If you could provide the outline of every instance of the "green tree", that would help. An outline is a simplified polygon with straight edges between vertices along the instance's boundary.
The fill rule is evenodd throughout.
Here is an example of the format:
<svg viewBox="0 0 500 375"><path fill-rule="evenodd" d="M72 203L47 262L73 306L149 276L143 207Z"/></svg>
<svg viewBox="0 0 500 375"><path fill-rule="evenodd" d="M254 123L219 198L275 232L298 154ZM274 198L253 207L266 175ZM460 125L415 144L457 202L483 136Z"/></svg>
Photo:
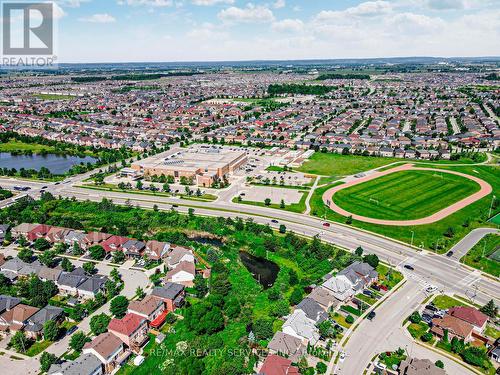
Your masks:
<svg viewBox="0 0 500 375"><path fill-rule="evenodd" d="M43 264L48 267L51 268L55 267L57 263L56 258L56 252L52 250L48 250L38 256L38 260Z"/></svg>
<svg viewBox="0 0 500 375"><path fill-rule="evenodd" d="M411 322L417 324L421 322L421 317L418 311L416 311L412 313L409 319L410 319Z"/></svg>
<svg viewBox="0 0 500 375"><path fill-rule="evenodd" d="M355 320L353 316L351 315L347 315L345 319L345 321L349 324L353 324Z"/></svg>
<svg viewBox="0 0 500 375"><path fill-rule="evenodd" d="M496 318L496 317L498 313L498 307L493 300L490 300L489 302L480 308L480 311L484 313L486 315L492 318Z"/></svg>
<svg viewBox="0 0 500 375"><path fill-rule="evenodd" d="M361 257L363 255L364 249L360 246L356 248L355 253L356 256Z"/></svg>
<svg viewBox="0 0 500 375"><path fill-rule="evenodd" d="M281 198L280 204L280 208L283 209L285 208L285 201L282 199Z"/></svg>
<svg viewBox="0 0 500 375"><path fill-rule="evenodd" d="M485 362L487 359L486 351L482 348L473 346L469 346L461 352L461 355L465 362L475 366L481 367L485 367Z"/></svg>
<svg viewBox="0 0 500 375"><path fill-rule="evenodd" d="M35 250L40 251L44 251L50 248L51 246L50 242L49 242L44 238L39 238L37 239L36 239L33 246Z"/></svg>
<svg viewBox="0 0 500 375"><path fill-rule="evenodd" d="M97 273L97 269L94 263L92 262L85 262L82 267L85 271L87 274L92 275Z"/></svg>
<svg viewBox="0 0 500 375"><path fill-rule="evenodd" d="M266 206L270 206L271 202L271 199L270 198L266 198L264 201L264 202Z"/></svg>
<svg viewBox="0 0 500 375"><path fill-rule="evenodd" d="M117 296L111 301L110 306L110 312L118 318L122 318L126 313L129 303L128 299L124 296L118 295L120 296Z"/></svg>
<svg viewBox="0 0 500 375"><path fill-rule="evenodd" d="M367 263L372 267L375 269L376 269L379 263L379 259L377 255L373 254L368 254L363 257L363 261Z"/></svg>
<svg viewBox="0 0 500 375"><path fill-rule="evenodd" d="M113 262L118 264L122 263L125 259L125 254L121 251L117 251L113 252Z"/></svg>
<svg viewBox="0 0 500 375"><path fill-rule="evenodd" d="M201 298L202 298L207 294L208 290L207 282L205 278L204 280L203 275L197 274L194 279L194 286L196 297Z"/></svg>
<svg viewBox="0 0 500 375"><path fill-rule="evenodd" d="M73 245L72 255L79 256L83 254L84 252L83 250L78 243L75 242Z"/></svg>
<svg viewBox="0 0 500 375"><path fill-rule="evenodd" d="M72 263L68 259L64 257L61 262L61 266L64 271L69 272L73 271L74 267Z"/></svg>
<svg viewBox="0 0 500 375"><path fill-rule="evenodd" d="M90 341L90 340L82 331L78 331L71 336L69 345L74 351L79 352L82 350L86 342Z"/></svg>
<svg viewBox="0 0 500 375"><path fill-rule="evenodd" d="M284 234L286 233L286 226L284 224L280 224L279 229L279 233Z"/></svg>
<svg viewBox="0 0 500 375"><path fill-rule="evenodd" d="M441 360L437 360L435 363L435 366L439 368L444 369L444 364Z"/></svg>
<svg viewBox="0 0 500 375"><path fill-rule="evenodd" d="M296 287L292 292L289 298L289 302L293 305L297 305L298 304L302 301L303 297L303 292L301 288L300 287Z"/></svg>
<svg viewBox="0 0 500 375"><path fill-rule="evenodd" d="M318 362L316 365L316 371L318 374L322 374L326 373L327 369L327 365L326 364L322 362Z"/></svg>
<svg viewBox="0 0 500 375"><path fill-rule="evenodd" d="M60 331L58 326L56 322L52 320L48 320L44 325L44 338L49 341L55 341L59 335Z"/></svg>
<svg viewBox="0 0 500 375"><path fill-rule="evenodd" d="M252 325L252 331L254 332L255 336L258 340L263 340L271 338L273 334L273 320L269 318L263 317L265 318L260 318L256 319Z"/></svg>
<svg viewBox="0 0 500 375"><path fill-rule="evenodd" d="M138 287L136 289L136 295L139 300L142 300L146 295L146 294L143 289L144 288Z"/></svg>
<svg viewBox="0 0 500 375"><path fill-rule="evenodd" d="M98 245L95 245L91 247L90 246L89 251L92 260L99 260L99 261L103 260L106 254L104 249L102 246Z"/></svg>
<svg viewBox="0 0 500 375"><path fill-rule="evenodd" d="M43 352L40 358L40 368L41 372L48 372L50 368L53 364L57 362L57 358L54 354L46 352Z"/></svg>
<svg viewBox="0 0 500 375"><path fill-rule="evenodd" d="M287 301L282 299L282 300L277 301L272 307L272 314L277 317L282 317L288 315L290 311L290 307L288 302Z"/></svg>
<svg viewBox="0 0 500 375"><path fill-rule="evenodd" d="M32 250L28 248L21 248L21 250L19 251L17 256L23 261L27 263L31 263L33 257L33 253L34 254Z"/></svg>
<svg viewBox="0 0 500 375"><path fill-rule="evenodd" d="M103 313L100 314L92 316L90 322L90 326L91 330L94 335L98 335L107 331L107 328L111 319L110 317Z"/></svg>
<svg viewBox="0 0 500 375"><path fill-rule="evenodd" d="M30 341L25 335L22 331L17 331L11 339L9 343L9 346L13 347L17 352L24 353L26 352L30 345Z"/></svg>

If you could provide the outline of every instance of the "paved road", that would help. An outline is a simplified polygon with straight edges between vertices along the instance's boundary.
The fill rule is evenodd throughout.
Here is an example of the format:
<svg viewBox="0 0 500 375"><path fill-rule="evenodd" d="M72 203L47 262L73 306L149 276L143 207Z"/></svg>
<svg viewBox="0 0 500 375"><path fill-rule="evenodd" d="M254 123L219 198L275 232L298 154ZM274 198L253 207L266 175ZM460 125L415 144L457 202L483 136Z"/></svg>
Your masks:
<svg viewBox="0 0 500 375"><path fill-rule="evenodd" d="M474 246L486 235L495 233L500 235L500 230L493 228L478 228L473 230L466 236L454 246L450 249L453 253L452 258L459 260Z"/></svg>
<svg viewBox="0 0 500 375"><path fill-rule="evenodd" d="M410 356L422 359L427 358L434 362L440 359L445 365L445 369L448 374L471 374L472 372L459 364L441 355L414 343L402 326L403 320L413 312L425 298L422 285L415 281L409 279L404 286L400 289L388 300L375 310L377 315L372 321L364 319L352 335L344 348L346 355L344 362L338 362L333 374L361 374L375 355L387 351L393 351L399 348L405 349Z"/></svg>

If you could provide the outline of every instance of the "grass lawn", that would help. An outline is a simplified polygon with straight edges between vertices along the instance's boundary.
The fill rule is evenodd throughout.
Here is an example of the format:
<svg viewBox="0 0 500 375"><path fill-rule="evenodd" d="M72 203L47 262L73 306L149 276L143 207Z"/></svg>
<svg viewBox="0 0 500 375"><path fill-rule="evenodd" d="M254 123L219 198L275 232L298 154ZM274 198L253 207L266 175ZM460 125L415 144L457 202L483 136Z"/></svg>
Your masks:
<svg viewBox="0 0 500 375"><path fill-rule="evenodd" d="M390 268L380 262L376 269L379 275L379 283L388 287L389 290L393 288L396 285L402 280L403 280L403 276L400 272Z"/></svg>
<svg viewBox="0 0 500 375"><path fill-rule="evenodd" d="M442 309L448 309L455 306L466 306L466 304L452 297L445 295L437 295L432 302L437 308Z"/></svg>
<svg viewBox="0 0 500 375"><path fill-rule="evenodd" d="M348 328L352 325L348 323L347 323L344 316L341 314L336 313L338 314L333 316L333 320L336 322L341 326L345 328Z"/></svg>
<svg viewBox="0 0 500 375"><path fill-rule="evenodd" d="M317 152L297 170L304 173L328 176L344 176L351 175L383 166L396 161L401 161L401 159L393 158L361 156L355 155L345 155L329 153L319 153Z"/></svg>
<svg viewBox="0 0 500 375"><path fill-rule="evenodd" d="M495 340L499 338L500 338L500 331L491 325L487 325L485 330L484 333L486 336L490 337Z"/></svg>
<svg viewBox="0 0 500 375"><path fill-rule="evenodd" d="M414 232L413 245L443 253L445 252L472 230L479 227L498 227L493 223L487 222L491 201L490 195L437 222L426 225L411 226L405 227L377 225L353 220L352 226L399 240L409 244ZM500 197L500 167L492 166L473 166L449 167L442 165L434 165L433 168L444 168L473 175L486 181L492 185L494 194ZM346 218L325 207L322 198L323 193L330 188L337 185L333 184L316 189L311 199L311 215L342 223L346 223ZM450 227L454 229L454 234L451 238L444 236L445 231ZM500 206L492 211L492 217L500 211Z"/></svg>
<svg viewBox="0 0 500 375"><path fill-rule="evenodd" d="M374 218L393 220L410 220L429 216L478 191L480 187L477 183L459 176L448 174L437 174L431 171L415 171L397 172L338 191L333 197L334 202L342 208L352 213Z"/></svg>
<svg viewBox="0 0 500 375"><path fill-rule="evenodd" d="M465 256L460 259L461 262L472 267L500 278L500 262L490 256L496 252L500 254L500 235L488 234L479 241Z"/></svg>
<svg viewBox="0 0 500 375"><path fill-rule="evenodd" d="M420 339L421 336L429 330L429 326L426 324L422 322L418 323L412 323L408 326L408 330L410 334L411 334L413 338Z"/></svg>
<svg viewBox="0 0 500 375"><path fill-rule="evenodd" d="M360 293L355 296L356 298L361 300L370 305L370 306L374 304L377 300L374 298L372 298L364 294Z"/></svg>
<svg viewBox="0 0 500 375"><path fill-rule="evenodd" d="M25 354L31 357L35 356L43 351L49 347L53 342L51 341L44 340L42 341L37 341L31 345L29 349L28 349Z"/></svg>
<svg viewBox="0 0 500 375"><path fill-rule="evenodd" d="M71 95L66 95L46 94L35 94L34 96L40 99L47 100L70 100L75 98L75 96Z"/></svg>
<svg viewBox="0 0 500 375"><path fill-rule="evenodd" d="M305 206L305 201L307 197L308 193L307 191L301 191L302 197L298 203L296 203L285 205L284 209L280 207L280 204L272 203L268 206L263 202L248 201L246 200L238 201L238 197L233 198L233 203L245 204L250 205L262 207L266 207L288 211L297 213L301 213L305 211L306 207Z"/></svg>
<svg viewBox="0 0 500 375"><path fill-rule="evenodd" d="M54 152L55 148L51 146L44 145L33 143L26 143L12 139L8 142L4 143L0 143L0 152L5 152L26 151L30 151L35 154L40 153L44 151L48 153Z"/></svg>

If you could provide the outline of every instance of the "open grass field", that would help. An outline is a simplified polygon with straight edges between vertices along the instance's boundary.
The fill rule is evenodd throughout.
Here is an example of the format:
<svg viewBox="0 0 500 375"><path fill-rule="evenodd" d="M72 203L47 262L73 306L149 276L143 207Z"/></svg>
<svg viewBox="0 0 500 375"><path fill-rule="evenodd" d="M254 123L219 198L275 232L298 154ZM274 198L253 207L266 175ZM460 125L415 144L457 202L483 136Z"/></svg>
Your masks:
<svg viewBox="0 0 500 375"><path fill-rule="evenodd" d="M305 161L303 165L298 169L300 172L326 176L346 176L358 173L380 167L396 161L401 161L401 159L393 158L360 156L356 155L345 155L330 153L315 153L309 160Z"/></svg>
<svg viewBox="0 0 500 375"><path fill-rule="evenodd" d="M50 146L33 143L26 143L12 139L5 143L0 143L0 152L11 152L30 151L36 154L44 151L48 153L55 151L54 147Z"/></svg>
<svg viewBox="0 0 500 375"><path fill-rule="evenodd" d="M480 187L477 183L459 176L448 174L437 174L431 171L421 171L414 170L396 172L338 191L333 197L335 203L342 208L354 214L380 219L397 220L408 220L426 217L478 191Z"/></svg>
<svg viewBox="0 0 500 375"><path fill-rule="evenodd" d="M461 262L472 267L497 277L500 277L500 262L492 255L500 253L500 235L488 234L479 241L465 256L460 259Z"/></svg>
<svg viewBox="0 0 500 375"><path fill-rule="evenodd" d="M66 95L46 94L35 94L34 96L40 99L47 100L70 100L76 98L75 96L70 95Z"/></svg>
<svg viewBox="0 0 500 375"><path fill-rule="evenodd" d="M479 227L498 227L494 223L488 222L491 199L491 194L433 224L409 226L404 228L392 226L373 224L355 220L350 224L354 227L366 230L399 240L409 244L414 233L414 245L444 253L468 233L472 230ZM493 188L493 195L500 196L500 167L490 166L467 166L453 167L442 165L436 165L432 167L453 170L475 176L488 182ZM342 223L347 222L345 217L325 207L322 198L324 192L339 184L334 183L316 189L310 201L311 215ZM451 238L443 235L450 226L455 231ZM500 207L493 209L491 217L500 212Z"/></svg>

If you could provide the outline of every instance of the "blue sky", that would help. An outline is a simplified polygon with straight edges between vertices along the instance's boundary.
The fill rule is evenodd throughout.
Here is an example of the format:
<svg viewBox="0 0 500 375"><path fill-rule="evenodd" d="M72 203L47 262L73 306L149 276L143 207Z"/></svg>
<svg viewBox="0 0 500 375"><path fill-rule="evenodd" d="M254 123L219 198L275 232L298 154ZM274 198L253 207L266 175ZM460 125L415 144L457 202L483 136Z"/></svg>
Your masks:
<svg viewBox="0 0 500 375"><path fill-rule="evenodd" d="M419 56L500 56L500 0L386 0L366 1L344 0L290 0L250 1L240 0L56 0L56 14L58 21L58 54L61 62L186 61L244 60L261 59L296 59Z"/></svg>

